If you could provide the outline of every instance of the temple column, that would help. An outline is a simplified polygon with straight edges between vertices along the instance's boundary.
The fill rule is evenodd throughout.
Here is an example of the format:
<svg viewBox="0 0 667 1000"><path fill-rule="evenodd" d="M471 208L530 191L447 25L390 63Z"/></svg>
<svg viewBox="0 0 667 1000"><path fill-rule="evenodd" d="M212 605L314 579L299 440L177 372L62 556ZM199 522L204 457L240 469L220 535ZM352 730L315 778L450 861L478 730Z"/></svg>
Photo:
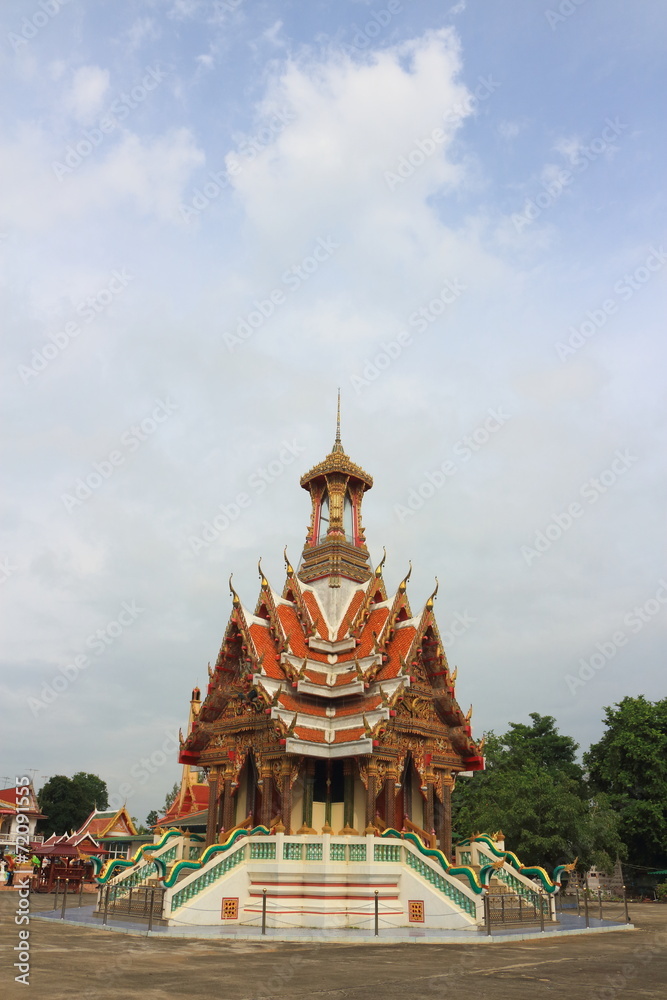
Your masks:
<svg viewBox="0 0 667 1000"><path fill-rule="evenodd" d="M413 821L412 812L412 760L409 756L405 763L403 785L403 816L401 819L401 825L403 826L405 817Z"/></svg>
<svg viewBox="0 0 667 1000"><path fill-rule="evenodd" d="M233 815L234 797L232 793L232 785L231 778L225 777L223 789L222 828L225 832L229 831L233 825Z"/></svg>
<svg viewBox="0 0 667 1000"><path fill-rule="evenodd" d="M260 823L268 828L271 820L272 780L272 772L271 767L263 765L261 772L261 810Z"/></svg>
<svg viewBox="0 0 667 1000"><path fill-rule="evenodd" d="M344 825L343 830L339 833L350 834L358 834L354 827L354 763L350 760L344 760Z"/></svg>
<svg viewBox="0 0 667 1000"><path fill-rule="evenodd" d="M315 761L311 759L305 762L303 773L304 775L304 788L302 804L302 825L297 832L299 834L313 834L316 832L312 827L313 799L315 776Z"/></svg>
<svg viewBox="0 0 667 1000"><path fill-rule="evenodd" d="M385 785L385 820L387 827L395 827L396 821L395 814L396 774L390 774L386 776Z"/></svg>
<svg viewBox="0 0 667 1000"><path fill-rule="evenodd" d="M332 769L331 764L331 760L327 759L326 765L325 818L325 822L323 832L327 830L331 831L332 805L332 779L331 775Z"/></svg>
<svg viewBox="0 0 667 1000"><path fill-rule="evenodd" d="M244 821L248 815L251 819L251 828L255 826L255 802L257 786L257 771L254 759L249 755L248 759L247 776L246 813L246 817L239 818Z"/></svg>
<svg viewBox="0 0 667 1000"><path fill-rule="evenodd" d="M427 779L426 786L426 797L424 813L424 827L427 833L434 833L434 787L432 779Z"/></svg>
<svg viewBox="0 0 667 1000"><path fill-rule="evenodd" d="M450 771L446 771L443 777L443 801L442 824L440 832L440 848L446 856L450 863L453 863L452 853L452 825L451 796L455 781Z"/></svg>
<svg viewBox="0 0 667 1000"><path fill-rule="evenodd" d="M375 807L377 791L377 764L373 759L368 766L368 782L366 790L366 811L365 822L367 831L375 826Z"/></svg>
<svg viewBox="0 0 667 1000"><path fill-rule="evenodd" d="M217 830L218 782L218 767L212 767L209 773L209 796L207 820L206 835L206 846L209 846L215 842Z"/></svg>
<svg viewBox="0 0 667 1000"><path fill-rule="evenodd" d="M291 834L291 817L292 805L291 782L291 761L287 757L283 762L281 772L281 805L282 821L286 834Z"/></svg>

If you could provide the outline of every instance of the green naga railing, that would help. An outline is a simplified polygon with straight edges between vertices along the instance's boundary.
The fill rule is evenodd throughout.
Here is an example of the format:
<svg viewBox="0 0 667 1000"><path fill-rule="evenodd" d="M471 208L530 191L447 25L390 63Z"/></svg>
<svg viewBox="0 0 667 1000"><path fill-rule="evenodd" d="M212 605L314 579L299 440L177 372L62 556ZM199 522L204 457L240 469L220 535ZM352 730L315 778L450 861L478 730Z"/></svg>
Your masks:
<svg viewBox="0 0 667 1000"><path fill-rule="evenodd" d="M433 858L438 862L446 873L452 876L461 875L466 877L473 892L480 896L483 892L483 888L477 875L473 868L468 866L451 866L444 853L438 849L427 847L418 835L413 832L402 833L394 829L388 829L382 832L381 837L391 836L408 840L425 856Z"/></svg>
<svg viewBox="0 0 667 1000"><path fill-rule="evenodd" d="M181 830L172 829L165 832L157 844L145 844L140 846L131 859L122 859L116 858L108 860L102 869L102 862L97 859L98 863L95 880L100 885L105 885L122 870L132 869L139 862L146 852L153 853L162 849L170 839L185 836ZM153 858L144 868L149 869L152 865L156 873L164 875L164 865L161 873L159 873L154 863L161 858ZM190 839L202 842L204 838L198 834L190 834ZM146 872L143 877L149 877L150 873ZM176 856L174 852L170 860Z"/></svg>
<svg viewBox="0 0 667 1000"><path fill-rule="evenodd" d="M171 899L171 912L177 909L200 892L208 888L244 860L245 844L229 855L229 852L239 839L256 835L270 835L270 830L264 826L259 826L251 830L241 829L234 830L223 844L212 845L207 847L198 861L180 861L175 864L163 882L164 888L172 888L176 883L180 874L184 872L193 872L206 868L210 860L218 854L224 855L219 862L209 868L173 895Z"/></svg>
<svg viewBox="0 0 667 1000"><path fill-rule="evenodd" d="M264 826L258 826L250 830L239 828L233 831L224 843L212 845L205 849L199 860L190 861L184 860L179 861L173 866L164 881L165 888L173 887L181 873L189 871L196 871L205 867L215 854L227 852L240 838L256 835L270 835L270 830Z"/></svg>
<svg viewBox="0 0 667 1000"><path fill-rule="evenodd" d="M467 846L473 844L484 844L493 856L493 860L502 860L513 867L525 877L539 879L545 891L550 894L556 893L559 889L561 884L560 880L563 871L573 871L574 865L560 865L555 868L553 881L544 868L540 866L526 867L521 863L516 854L499 850L488 835L481 835L461 842L460 846ZM504 869L499 869L494 873L502 878L499 874Z"/></svg>
<svg viewBox="0 0 667 1000"><path fill-rule="evenodd" d="M452 866L448 861L444 853L440 849L427 847L418 835L413 832L402 833L394 829L390 828L381 833L381 838L390 837L408 840L425 856L436 860L447 874L451 876L462 875L466 877L473 892L478 895L483 894L484 888L473 868L466 866Z"/></svg>
<svg viewBox="0 0 667 1000"><path fill-rule="evenodd" d="M479 853L480 863L485 864L480 873L490 869L489 876L493 875L509 887L537 909L540 907L544 910L545 914L549 914L549 904L547 899L541 899L537 890L523 883L514 875L505 868L495 868L493 864L493 860L480 851Z"/></svg>
<svg viewBox="0 0 667 1000"><path fill-rule="evenodd" d="M407 850L406 855L406 863L425 879L438 889L470 916L474 919L476 915L476 902L451 883L441 875L434 871L432 867Z"/></svg>

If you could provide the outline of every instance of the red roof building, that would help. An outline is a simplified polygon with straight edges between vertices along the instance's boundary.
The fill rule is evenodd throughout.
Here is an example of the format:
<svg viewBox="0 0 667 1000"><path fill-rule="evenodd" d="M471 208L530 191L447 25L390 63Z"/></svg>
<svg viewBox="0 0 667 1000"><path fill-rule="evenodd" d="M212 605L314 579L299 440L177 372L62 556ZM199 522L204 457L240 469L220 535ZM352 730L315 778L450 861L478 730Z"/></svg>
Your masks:
<svg viewBox="0 0 667 1000"><path fill-rule="evenodd" d="M230 581L232 612L204 699L191 714L187 737L181 740L181 763L208 771L207 840L210 844L243 820L269 825L272 821L297 832L355 832L377 826L402 827L407 820L430 833L434 831L443 850L449 854L451 839L451 793L458 772L483 768L482 747L471 737L471 710L464 715L455 697L455 671L451 673L434 616L435 591L423 607L413 611L407 595L409 572L394 594L387 591L382 572L384 561L373 571L362 525L362 501L374 480L347 457L340 440L340 420L331 454L301 478L301 486L310 494L311 512L306 542L297 572L286 559L286 580L280 593L273 589L259 567L260 593L253 612L243 606ZM191 790L191 799L181 803L189 808L196 804Z"/></svg>

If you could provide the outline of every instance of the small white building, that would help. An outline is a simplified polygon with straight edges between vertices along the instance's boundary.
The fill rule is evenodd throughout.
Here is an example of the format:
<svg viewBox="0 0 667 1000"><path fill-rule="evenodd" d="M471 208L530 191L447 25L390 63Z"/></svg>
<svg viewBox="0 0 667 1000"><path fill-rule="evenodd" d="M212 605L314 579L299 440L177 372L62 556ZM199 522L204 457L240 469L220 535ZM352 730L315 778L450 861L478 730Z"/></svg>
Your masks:
<svg viewBox="0 0 667 1000"><path fill-rule="evenodd" d="M17 835L21 834L22 839L25 835L25 830L18 830L19 824L18 816L27 817L28 823L27 841L20 840L18 845L27 848L30 842L43 842L43 836L35 833L37 820L45 818L40 812L35 792L32 783L22 786L18 786L0 790L0 852L9 854L17 852ZM29 801L27 808L22 801L27 797Z"/></svg>

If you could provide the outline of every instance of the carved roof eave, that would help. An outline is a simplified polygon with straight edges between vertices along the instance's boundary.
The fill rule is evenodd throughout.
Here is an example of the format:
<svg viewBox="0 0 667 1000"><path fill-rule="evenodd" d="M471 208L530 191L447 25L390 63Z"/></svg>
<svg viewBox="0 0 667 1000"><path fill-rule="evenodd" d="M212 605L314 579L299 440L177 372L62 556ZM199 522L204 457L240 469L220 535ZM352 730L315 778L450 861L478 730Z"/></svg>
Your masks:
<svg viewBox="0 0 667 1000"><path fill-rule="evenodd" d="M359 466L352 462L344 452L332 452L321 462L301 477L300 485L307 490L310 480L333 473L339 473L353 477L363 482L366 491L373 486L373 478Z"/></svg>
<svg viewBox="0 0 667 1000"><path fill-rule="evenodd" d="M434 707L445 725L457 731L455 738L459 747L465 747L468 753L477 752L478 746L471 733L466 732L471 728L457 701L444 649L442 645L433 610L433 601L431 597L424 607L416 633L405 661L409 665L417 655L422 644L425 633L430 628L438 645L443 662L443 667L446 672L444 687L435 687L433 698Z"/></svg>

